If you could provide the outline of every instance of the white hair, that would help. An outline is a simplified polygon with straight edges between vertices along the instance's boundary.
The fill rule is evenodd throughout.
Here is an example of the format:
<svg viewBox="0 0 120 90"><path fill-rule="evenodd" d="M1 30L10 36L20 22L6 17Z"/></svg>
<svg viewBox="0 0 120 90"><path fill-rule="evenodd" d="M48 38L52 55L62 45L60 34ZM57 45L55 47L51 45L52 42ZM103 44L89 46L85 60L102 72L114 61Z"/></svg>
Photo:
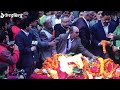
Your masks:
<svg viewBox="0 0 120 90"><path fill-rule="evenodd" d="M43 24L47 22L49 20L51 20L51 16L45 16L43 19Z"/></svg>

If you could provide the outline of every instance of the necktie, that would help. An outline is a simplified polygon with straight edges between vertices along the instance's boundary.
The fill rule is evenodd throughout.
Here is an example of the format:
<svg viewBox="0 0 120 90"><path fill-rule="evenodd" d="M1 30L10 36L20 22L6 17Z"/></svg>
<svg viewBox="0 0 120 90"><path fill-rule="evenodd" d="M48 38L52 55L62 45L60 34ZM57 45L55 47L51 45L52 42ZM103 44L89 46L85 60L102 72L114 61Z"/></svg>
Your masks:
<svg viewBox="0 0 120 90"><path fill-rule="evenodd" d="M67 39L67 43L66 54L69 50L69 39Z"/></svg>

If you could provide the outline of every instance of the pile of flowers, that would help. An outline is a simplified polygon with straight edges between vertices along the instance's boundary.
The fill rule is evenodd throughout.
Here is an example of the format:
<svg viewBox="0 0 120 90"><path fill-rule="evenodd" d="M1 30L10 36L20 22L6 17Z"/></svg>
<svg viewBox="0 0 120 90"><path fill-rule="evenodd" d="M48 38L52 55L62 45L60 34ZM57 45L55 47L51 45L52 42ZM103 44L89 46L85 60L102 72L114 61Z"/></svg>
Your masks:
<svg viewBox="0 0 120 90"><path fill-rule="evenodd" d="M96 60L92 60L86 57L81 54L74 55L74 56L63 54L57 54L53 55L53 56L46 59L43 64L43 67L40 69L35 70L35 71L31 76L32 78L37 79L119 79L120 77L120 67L119 65L114 63L114 61L109 58L105 59L104 59L100 57L99 56Z"/></svg>

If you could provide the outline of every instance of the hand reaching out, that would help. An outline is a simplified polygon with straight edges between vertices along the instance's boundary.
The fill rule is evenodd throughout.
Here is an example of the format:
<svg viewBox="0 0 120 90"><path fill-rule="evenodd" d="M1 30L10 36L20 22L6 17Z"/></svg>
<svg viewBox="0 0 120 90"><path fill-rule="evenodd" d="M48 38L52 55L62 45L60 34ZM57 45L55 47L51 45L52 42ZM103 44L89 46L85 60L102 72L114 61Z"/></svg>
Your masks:
<svg viewBox="0 0 120 90"><path fill-rule="evenodd" d="M113 33L109 33L107 36L107 38L109 38L113 40L114 36L114 34Z"/></svg>

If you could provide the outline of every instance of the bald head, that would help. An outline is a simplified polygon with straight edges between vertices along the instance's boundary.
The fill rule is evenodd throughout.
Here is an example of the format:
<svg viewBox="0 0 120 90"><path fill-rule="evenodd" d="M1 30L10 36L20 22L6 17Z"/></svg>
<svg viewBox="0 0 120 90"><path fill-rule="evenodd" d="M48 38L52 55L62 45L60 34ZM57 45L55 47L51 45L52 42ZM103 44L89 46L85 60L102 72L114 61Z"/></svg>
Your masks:
<svg viewBox="0 0 120 90"><path fill-rule="evenodd" d="M73 33L75 31L79 31L78 27L74 26L71 26L70 29L70 33Z"/></svg>
<svg viewBox="0 0 120 90"><path fill-rule="evenodd" d="M72 26L73 28L73 33L75 31L79 32L79 31L78 27L74 26Z"/></svg>
<svg viewBox="0 0 120 90"><path fill-rule="evenodd" d="M78 27L74 26L72 26L70 32L71 38L75 38L78 37L79 33L79 31Z"/></svg>

